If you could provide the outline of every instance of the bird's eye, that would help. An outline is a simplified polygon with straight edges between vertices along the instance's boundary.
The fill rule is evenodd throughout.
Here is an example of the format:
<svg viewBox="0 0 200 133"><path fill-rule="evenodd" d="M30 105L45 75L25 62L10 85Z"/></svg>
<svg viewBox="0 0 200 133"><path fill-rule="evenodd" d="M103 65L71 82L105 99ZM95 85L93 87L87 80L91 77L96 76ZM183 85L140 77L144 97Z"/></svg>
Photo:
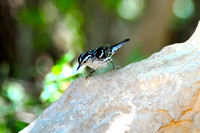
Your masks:
<svg viewBox="0 0 200 133"><path fill-rule="evenodd" d="M86 63L86 61L82 62L85 63Z"/></svg>

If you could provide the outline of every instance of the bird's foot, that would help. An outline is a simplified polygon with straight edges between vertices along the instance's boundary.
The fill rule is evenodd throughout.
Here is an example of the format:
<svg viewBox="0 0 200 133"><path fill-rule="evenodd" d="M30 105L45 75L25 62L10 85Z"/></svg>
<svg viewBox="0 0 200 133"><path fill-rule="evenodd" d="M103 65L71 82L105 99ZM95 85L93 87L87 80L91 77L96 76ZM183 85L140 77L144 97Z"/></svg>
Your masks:
<svg viewBox="0 0 200 133"><path fill-rule="evenodd" d="M120 69L120 66L115 66L115 68L114 66L112 71L116 71L119 67Z"/></svg>
<svg viewBox="0 0 200 133"><path fill-rule="evenodd" d="M86 75L85 80L86 80L93 75L91 74L87 76Z"/></svg>

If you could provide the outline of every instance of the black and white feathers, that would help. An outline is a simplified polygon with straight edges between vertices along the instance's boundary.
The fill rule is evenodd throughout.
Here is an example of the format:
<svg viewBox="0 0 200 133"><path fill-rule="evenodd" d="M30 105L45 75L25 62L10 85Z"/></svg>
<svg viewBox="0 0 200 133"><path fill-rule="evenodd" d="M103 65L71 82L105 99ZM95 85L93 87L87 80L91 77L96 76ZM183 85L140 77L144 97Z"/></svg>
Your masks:
<svg viewBox="0 0 200 133"><path fill-rule="evenodd" d="M91 50L90 50L86 52L81 54L78 59L79 67L78 65L77 71L82 65L86 65L94 69L94 70L98 70L97 69L106 67L108 62L112 61L112 59L111 58L114 53L124 44L130 40L131 39L125 39L125 40L112 46L104 46Z"/></svg>

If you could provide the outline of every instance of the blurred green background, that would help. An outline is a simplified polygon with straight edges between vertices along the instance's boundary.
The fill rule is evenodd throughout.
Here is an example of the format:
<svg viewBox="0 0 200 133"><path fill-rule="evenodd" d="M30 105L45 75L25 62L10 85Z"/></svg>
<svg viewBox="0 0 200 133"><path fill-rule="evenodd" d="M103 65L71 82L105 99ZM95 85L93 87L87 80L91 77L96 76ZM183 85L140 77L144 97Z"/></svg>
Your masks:
<svg viewBox="0 0 200 133"><path fill-rule="evenodd" d="M133 62L141 60L162 49L165 45L185 41L189 38L194 31L200 17L200 0L84 0L0 0L0 133L6 133L17 132L21 130L41 114L46 107L59 98L72 81L79 77L85 76L91 70L83 67L78 71L76 71L77 65L77 58L82 52L107 44L115 44L127 38L132 40L124 46L113 56L115 64L119 65L122 67ZM110 64L106 69L98 70L97 73L103 73L112 69Z"/></svg>

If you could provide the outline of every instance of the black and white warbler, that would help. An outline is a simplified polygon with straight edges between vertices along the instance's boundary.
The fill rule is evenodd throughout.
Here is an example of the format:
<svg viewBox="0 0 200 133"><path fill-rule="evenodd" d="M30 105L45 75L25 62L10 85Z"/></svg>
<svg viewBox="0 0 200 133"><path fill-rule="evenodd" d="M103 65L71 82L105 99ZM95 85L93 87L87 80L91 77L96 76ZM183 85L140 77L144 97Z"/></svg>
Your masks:
<svg viewBox="0 0 200 133"><path fill-rule="evenodd" d="M94 71L95 72L98 69L106 67L108 62L111 62L114 70L117 67L115 67L113 62L111 58L114 53L124 44L130 40L131 39L125 39L125 40L112 46L103 46L92 50L86 51L88 52L83 53L78 57L78 61L79 65L78 64L77 71L82 65L86 65L95 70L93 70L93 71L89 73L89 74L86 78L90 77Z"/></svg>

